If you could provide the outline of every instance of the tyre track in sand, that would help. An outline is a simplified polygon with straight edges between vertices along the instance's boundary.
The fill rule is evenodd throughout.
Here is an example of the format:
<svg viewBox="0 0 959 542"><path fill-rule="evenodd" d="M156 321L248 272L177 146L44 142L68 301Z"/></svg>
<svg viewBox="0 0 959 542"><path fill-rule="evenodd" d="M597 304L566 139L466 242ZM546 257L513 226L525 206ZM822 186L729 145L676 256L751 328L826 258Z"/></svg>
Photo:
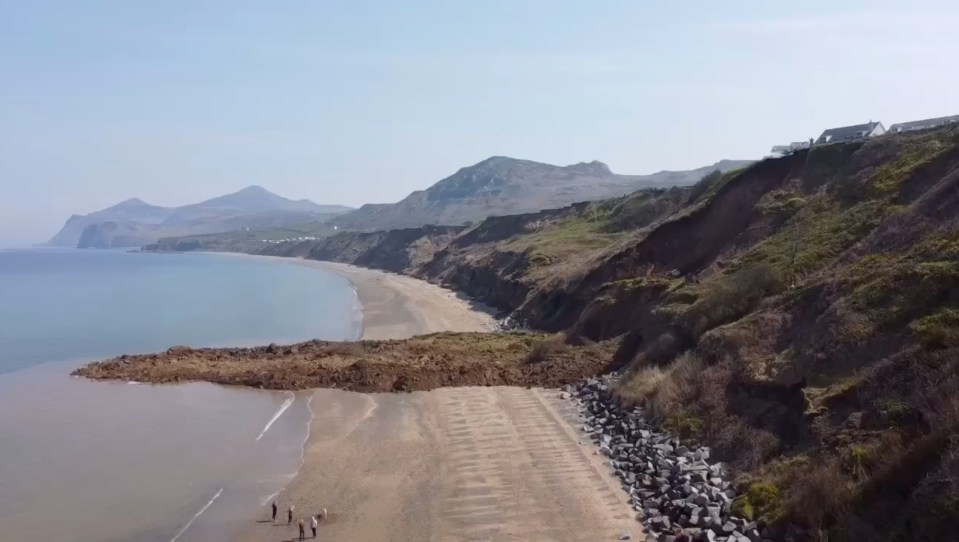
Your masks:
<svg viewBox="0 0 959 542"><path fill-rule="evenodd" d="M333 520L320 524L319 538L324 540L543 541L617 540L623 529L637 537L640 530L623 493L589 440L578 433L577 411L572 403L558 399L558 391L504 387L441 388L427 393L362 395L330 390L316 390L314 397L314 431L320 436L310 444L304 469L288 490L280 495L280 502L296 504L298 510L330 509ZM252 525L241 540L288 540L294 533L284 526ZM365 409L367 415L343 412L343 403ZM324 401L341 403L324 415Z"/></svg>
<svg viewBox="0 0 959 542"><path fill-rule="evenodd" d="M624 528L632 527L630 511L623 496L598 462L591 460L592 446L578 444L577 436L545 396L554 392L516 388L472 388L448 396L441 412L446 413L449 463L439 517L437 539L443 542L458 540L614 540Z"/></svg>

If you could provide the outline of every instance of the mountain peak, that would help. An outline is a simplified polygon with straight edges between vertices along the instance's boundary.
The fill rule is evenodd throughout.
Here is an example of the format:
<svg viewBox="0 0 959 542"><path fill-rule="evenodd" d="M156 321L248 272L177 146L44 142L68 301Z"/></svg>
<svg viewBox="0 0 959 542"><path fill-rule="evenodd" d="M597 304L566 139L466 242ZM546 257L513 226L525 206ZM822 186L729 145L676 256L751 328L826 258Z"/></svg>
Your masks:
<svg viewBox="0 0 959 542"><path fill-rule="evenodd" d="M73 215L49 243L56 246L79 246L81 240L87 227L94 226L89 232L101 234L106 238L125 238L127 243L136 238L136 244L146 244L166 235L200 234L233 231L245 227L277 227L324 219L349 211L346 207L331 205L319 205L307 199L293 201L273 193L259 185L252 185L235 192L192 204L175 207L162 207L151 205L137 198L130 198L108 208L85 215Z"/></svg>
<svg viewBox="0 0 959 542"><path fill-rule="evenodd" d="M590 162L580 162L566 167L584 172L587 172L595 174L611 175L612 173L607 164L597 160L594 160Z"/></svg>
<svg viewBox="0 0 959 542"><path fill-rule="evenodd" d="M118 217L128 216L132 214L140 214L163 213L165 209L148 203L138 198L129 198L103 210L95 212L84 216L96 217L103 214L114 214Z"/></svg>
<svg viewBox="0 0 959 542"><path fill-rule="evenodd" d="M496 163L514 161L518 161L520 160L511 157L500 155L494 155L480 162L481 163Z"/></svg>
<svg viewBox="0 0 959 542"><path fill-rule="evenodd" d="M525 167L544 168L570 169L582 173L601 176L612 175L610 168L603 162L596 160L589 162L582 162L563 167L545 163L497 155L498 156L492 156L472 166L461 168L464 170L478 170L501 169L513 166Z"/></svg>
<svg viewBox="0 0 959 542"><path fill-rule="evenodd" d="M699 170L648 175L622 175L613 173L605 163L596 160L563 166L497 155L493 155L475 164L463 167L424 190L415 191L398 203L363 207L334 220L339 227L365 231L417 227L426 224L448 225L461 224L467 221L481 221L492 215L519 214L547 209L556 209L579 202L618 197L648 187L690 185L700 180L705 173Z"/></svg>
<svg viewBox="0 0 959 542"><path fill-rule="evenodd" d="M273 193L263 187L259 185L251 185L242 189L234 194L255 195L272 195Z"/></svg>
<svg viewBox="0 0 959 542"><path fill-rule="evenodd" d="M118 209L134 207L153 207L152 205L138 198L130 198L120 202L112 207L114 209Z"/></svg>
<svg viewBox="0 0 959 542"><path fill-rule="evenodd" d="M521 160L505 156L491 156L471 166L467 166L461 169L469 170L470 169L476 169L495 168L510 164L524 162Z"/></svg>

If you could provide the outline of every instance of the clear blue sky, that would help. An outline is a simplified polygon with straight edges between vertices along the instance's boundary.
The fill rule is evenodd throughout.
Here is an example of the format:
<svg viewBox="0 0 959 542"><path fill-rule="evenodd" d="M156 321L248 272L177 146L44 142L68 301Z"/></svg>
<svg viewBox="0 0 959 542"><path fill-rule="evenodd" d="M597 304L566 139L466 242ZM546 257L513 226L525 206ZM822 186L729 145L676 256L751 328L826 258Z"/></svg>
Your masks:
<svg viewBox="0 0 959 542"><path fill-rule="evenodd" d="M772 145L816 136L823 128L878 119L886 123L958 113L959 5L954 0L930 1L675 2L607 1L318 1L172 0L163 2L0 0L0 246L44 241L73 213L88 213L134 195L159 205L182 205L258 183L287 197L353 205L394 201L489 155L505 155L561 164L600 159L624 174L697 167L720 159L762 157Z"/></svg>

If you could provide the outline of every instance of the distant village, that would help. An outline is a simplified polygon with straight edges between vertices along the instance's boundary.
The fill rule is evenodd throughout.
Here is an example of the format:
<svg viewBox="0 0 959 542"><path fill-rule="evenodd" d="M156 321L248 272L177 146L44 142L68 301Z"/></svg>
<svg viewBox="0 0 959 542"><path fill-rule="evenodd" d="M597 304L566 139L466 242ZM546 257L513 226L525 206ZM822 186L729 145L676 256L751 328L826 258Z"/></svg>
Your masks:
<svg viewBox="0 0 959 542"><path fill-rule="evenodd" d="M310 241L322 239L322 237L314 236L303 236L299 237L293 237L281 239L264 239L260 241L271 244L280 244L288 242L306 241Z"/></svg>
<svg viewBox="0 0 959 542"><path fill-rule="evenodd" d="M322 239L322 236L300 236L298 237L292 237L280 239L264 239L260 240L264 243L273 244L281 244L285 243L290 242L313 241ZM340 228L337 226L333 226L334 232ZM250 228L245 228L244 227L245 231L250 231Z"/></svg>
<svg viewBox="0 0 959 542"><path fill-rule="evenodd" d="M931 129L951 124L959 123L959 115L905 122L891 125L888 130L883 126L882 122L873 121L863 124L827 129L816 139L800 142L794 142L787 145L777 145L772 147L771 154L765 158L784 156L809 147L836 143L868 139L884 135L888 133L898 133Z"/></svg>

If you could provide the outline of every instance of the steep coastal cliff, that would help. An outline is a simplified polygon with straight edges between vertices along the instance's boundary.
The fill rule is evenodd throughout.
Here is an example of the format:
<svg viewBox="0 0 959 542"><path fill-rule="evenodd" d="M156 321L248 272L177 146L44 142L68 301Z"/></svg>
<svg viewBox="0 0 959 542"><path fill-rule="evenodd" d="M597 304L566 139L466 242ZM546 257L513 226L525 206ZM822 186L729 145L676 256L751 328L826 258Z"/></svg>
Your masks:
<svg viewBox="0 0 959 542"><path fill-rule="evenodd" d="M798 523L833 540L949 540L959 513L959 251L959 130L954 128L817 147L755 164L743 170L709 175L694 187L646 190L622 198L523 215L491 218L470 229L419 228L372 234L341 233L322 240L273 245L260 252L332 260L387 269L446 284L492 304L539 329L564 332L568 349L614 340L604 365L628 369L617 390L623 400L643 403L652 417L679 436L712 445L715 455L736 468L745 494L734 503L740 515L765 521Z"/></svg>

